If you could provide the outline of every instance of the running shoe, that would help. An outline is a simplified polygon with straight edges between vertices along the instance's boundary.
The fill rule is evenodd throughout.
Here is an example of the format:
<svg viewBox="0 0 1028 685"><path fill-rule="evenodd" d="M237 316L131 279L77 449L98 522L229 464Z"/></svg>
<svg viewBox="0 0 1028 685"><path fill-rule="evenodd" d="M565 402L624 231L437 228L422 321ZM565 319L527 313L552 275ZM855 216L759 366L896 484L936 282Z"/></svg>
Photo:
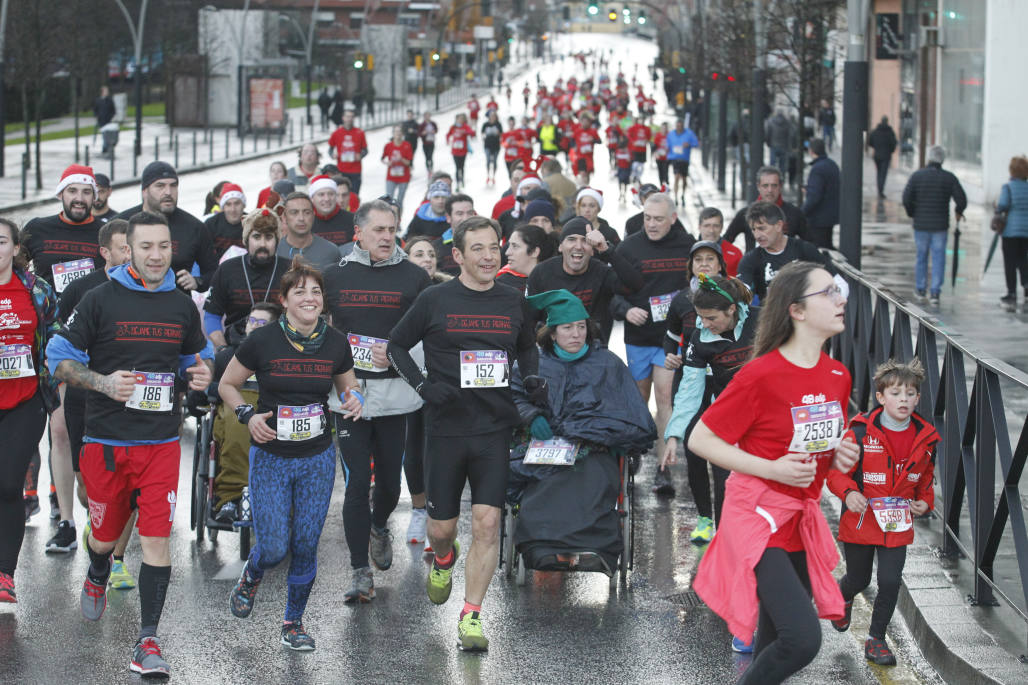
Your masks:
<svg viewBox="0 0 1028 685"><path fill-rule="evenodd" d="M471 652L484 652L488 650L488 640L484 635L481 619L478 612L470 612L458 621L458 640L457 645L462 651Z"/></svg>
<svg viewBox="0 0 1028 685"><path fill-rule="evenodd" d="M50 492L49 496L50 506L50 520L59 520L61 515L57 497L56 492Z"/></svg>
<svg viewBox="0 0 1028 685"><path fill-rule="evenodd" d="M48 553L67 553L75 550L78 546L76 529L73 521L61 521L58 526L57 532L46 544L45 551Z"/></svg>
<svg viewBox="0 0 1028 685"><path fill-rule="evenodd" d="M657 469L652 486L652 492L659 495L673 497L675 494L675 488L667 469Z"/></svg>
<svg viewBox="0 0 1028 685"><path fill-rule="evenodd" d="M406 537L408 544L417 544L424 543L427 538L427 512L424 508L420 509L414 508L412 511L410 520L407 531Z"/></svg>
<svg viewBox="0 0 1028 685"><path fill-rule="evenodd" d="M714 523L711 518L704 516L700 516L695 527L690 536L691 542L696 545L704 545L710 542L714 533Z"/></svg>
<svg viewBox="0 0 1028 685"><path fill-rule="evenodd" d="M731 646L732 651L741 654L751 654L753 651L753 643L752 641L748 644L738 637L733 636Z"/></svg>
<svg viewBox="0 0 1028 685"><path fill-rule="evenodd" d="M432 566L428 575L426 583L427 592L430 600L434 603L438 605L445 603L449 598L452 588L452 573L460 552L460 547L458 542L454 540L453 547L453 563L449 568L443 569L438 567L437 562L433 560Z"/></svg>
<svg viewBox="0 0 1028 685"><path fill-rule="evenodd" d="M99 620L102 616L105 610L107 602L106 597L106 588L107 582L105 578L102 583L96 583L91 580L87 574L80 595L80 600L82 615L86 620L95 621Z"/></svg>
<svg viewBox="0 0 1028 685"><path fill-rule="evenodd" d="M370 567L362 567L353 570L353 585L351 589L344 594L344 602L348 604L359 603L369 603L375 596L373 574Z"/></svg>
<svg viewBox="0 0 1028 685"><path fill-rule="evenodd" d="M283 623L281 640L282 644L295 651L313 651L315 648L315 641L304 629L301 622Z"/></svg>
<svg viewBox="0 0 1028 685"><path fill-rule="evenodd" d="M13 576L4 572L0 572L0 602L13 603L17 602Z"/></svg>
<svg viewBox="0 0 1028 685"><path fill-rule="evenodd" d="M38 496L32 495L34 496L24 496L23 500L25 508L25 517L26 523L34 515L40 512L40 509Z"/></svg>
<svg viewBox="0 0 1028 685"><path fill-rule="evenodd" d="M831 623L834 628L839 632L846 632L850 626L853 600L844 602L844 614L842 619L832 620Z"/></svg>
<svg viewBox="0 0 1028 685"><path fill-rule="evenodd" d="M163 658L159 642L157 636L149 636L140 640L135 646L132 660L130 664L130 671L144 675L170 675L170 666Z"/></svg>
<svg viewBox="0 0 1028 685"><path fill-rule="evenodd" d="M88 544L88 540L91 530L91 521L87 518L84 528L82 536L82 545L84 549L88 552L89 548Z"/></svg>
<svg viewBox="0 0 1028 685"><path fill-rule="evenodd" d="M391 567L393 555L392 542L392 533L387 529L378 530L373 524L370 530L370 538L369 553L372 563L380 570L386 570Z"/></svg>
<svg viewBox="0 0 1028 685"><path fill-rule="evenodd" d="M112 564L112 568L108 583L112 588L121 590L128 589L132 589L136 587L136 582L132 574L127 570L123 561L114 560Z"/></svg>
<svg viewBox="0 0 1028 685"><path fill-rule="evenodd" d="M888 646L885 640L869 636L865 643L865 656L867 660L881 666L893 666L897 663L894 655Z"/></svg>
<svg viewBox="0 0 1028 685"><path fill-rule="evenodd" d="M230 608L233 615L239 618L247 618L252 611L257 590L260 584L260 579L251 579L247 571L248 563L244 565L239 579L230 596Z"/></svg>

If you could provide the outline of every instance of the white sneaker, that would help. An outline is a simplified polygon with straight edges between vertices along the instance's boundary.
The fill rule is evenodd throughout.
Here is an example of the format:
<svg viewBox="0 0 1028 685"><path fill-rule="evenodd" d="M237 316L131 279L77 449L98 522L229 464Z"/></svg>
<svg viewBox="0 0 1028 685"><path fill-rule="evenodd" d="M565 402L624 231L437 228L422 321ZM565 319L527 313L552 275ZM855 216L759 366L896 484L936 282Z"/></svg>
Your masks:
<svg viewBox="0 0 1028 685"><path fill-rule="evenodd" d="M427 521L427 510L414 508L412 512L406 535L406 538L409 544L419 544L425 542L427 535L426 527Z"/></svg>

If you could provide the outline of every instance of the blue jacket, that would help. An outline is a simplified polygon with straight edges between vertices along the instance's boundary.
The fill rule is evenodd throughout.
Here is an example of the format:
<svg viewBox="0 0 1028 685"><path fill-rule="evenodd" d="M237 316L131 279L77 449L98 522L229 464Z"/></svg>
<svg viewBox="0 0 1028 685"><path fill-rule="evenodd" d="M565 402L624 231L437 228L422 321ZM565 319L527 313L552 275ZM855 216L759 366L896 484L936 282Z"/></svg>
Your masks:
<svg viewBox="0 0 1028 685"><path fill-rule="evenodd" d="M826 228L834 226L839 222L840 206L840 170L835 161L827 157L818 157L812 163L809 172L805 201L802 210L807 219L809 226L816 228Z"/></svg>
<svg viewBox="0 0 1028 685"><path fill-rule="evenodd" d="M1009 211L1005 229L1001 237L1010 238L1016 237L1028 238L1028 181L1013 178L1002 187L999 199L996 207L998 211Z"/></svg>

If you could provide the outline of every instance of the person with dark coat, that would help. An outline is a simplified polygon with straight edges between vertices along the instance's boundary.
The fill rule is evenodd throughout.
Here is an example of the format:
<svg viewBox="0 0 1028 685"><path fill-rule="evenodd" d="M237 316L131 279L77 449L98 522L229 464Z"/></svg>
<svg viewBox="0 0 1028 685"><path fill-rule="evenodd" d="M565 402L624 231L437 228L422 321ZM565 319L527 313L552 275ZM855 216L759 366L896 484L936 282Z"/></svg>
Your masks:
<svg viewBox="0 0 1028 685"><path fill-rule="evenodd" d="M770 149L770 166L776 166L784 174L787 169L788 154L794 139L794 126L780 108L774 115L765 122L765 138Z"/></svg>
<svg viewBox="0 0 1028 685"><path fill-rule="evenodd" d="M807 219L811 241L819 247L833 249L832 231L835 225L839 222L840 206L840 170L836 162L827 156L823 139L816 138L810 141L809 149L813 157L807 181L806 197L802 210Z"/></svg>
<svg viewBox="0 0 1028 685"><path fill-rule="evenodd" d="M929 148L927 157L928 165L912 174L905 187L902 198L905 210L912 219L917 253L915 268L915 294L918 301L923 303L927 284L927 266L929 251L932 259L931 271L930 304L937 307L944 278L946 243L949 224L949 206L951 199L955 204L955 218L961 220L968 203L964 189L954 174L941 168L945 157L945 148L937 145Z"/></svg>
<svg viewBox="0 0 1028 685"><path fill-rule="evenodd" d="M98 130L113 120L116 113L115 105L107 86L102 86L99 97L94 101L93 110L97 121L96 128Z"/></svg>
<svg viewBox="0 0 1028 685"><path fill-rule="evenodd" d="M888 116L883 116L880 122L868 137L868 146L873 152L873 158L877 171L877 185L879 198L885 198L884 190L887 175L891 162L891 157L897 146L897 138L895 132L888 122Z"/></svg>
<svg viewBox="0 0 1028 685"><path fill-rule="evenodd" d="M337 127L342 125L343 112L345 108L345 99L341 90L337 88L333 96L331 111L329 117L332 122Z"/></svg>
<svg viewBox="0 0 1028 685"><path fill-rule="evenodd" d="M317 103L321 113L321 125L322 129L326 129L329 119L330 108L332 104L332 99L328 92L327 88L323 88L321 93L318 98Z"/></svg>

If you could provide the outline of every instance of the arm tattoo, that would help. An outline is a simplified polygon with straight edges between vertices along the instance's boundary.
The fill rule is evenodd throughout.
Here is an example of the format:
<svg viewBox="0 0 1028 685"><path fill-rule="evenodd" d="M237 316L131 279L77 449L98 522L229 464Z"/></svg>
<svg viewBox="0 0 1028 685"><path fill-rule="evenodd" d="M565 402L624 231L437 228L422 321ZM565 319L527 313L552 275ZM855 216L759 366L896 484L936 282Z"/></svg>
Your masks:
<svg viewBox="0 0 1028 685"><path fill-rule="evenodd" d="M72 386L96 391L104 394L108 394L114 391L114 381L107 376L99 374L89 369L80 362L68 359L60 361L56 371L56 377Z"/></svg>

